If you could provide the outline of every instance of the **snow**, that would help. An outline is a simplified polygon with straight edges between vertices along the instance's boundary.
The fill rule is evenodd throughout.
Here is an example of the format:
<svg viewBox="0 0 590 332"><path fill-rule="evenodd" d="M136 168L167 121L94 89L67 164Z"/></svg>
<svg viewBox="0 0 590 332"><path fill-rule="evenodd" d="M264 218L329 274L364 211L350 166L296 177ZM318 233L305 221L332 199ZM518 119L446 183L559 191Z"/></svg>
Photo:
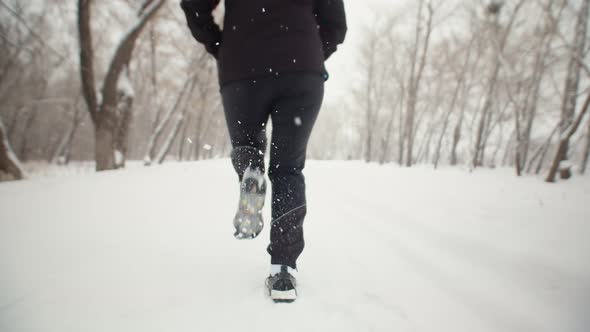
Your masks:
<svg viewBox="0 0 590 332"><path fill-rule="evenodd" d="M122 165L124 161L125 158L123 153L119 150L114 150L114 156L115 164L118 165Z"/></svg>
<svg viewBox="0 0 590 332"><path fill-rule="evenodd" d="M265 207L265 231L254 241L234 240L232 220L238 201L239 187L229 159L192 163L173 163L147 168L136 162L121 171L92 173L92 165L72 166L71 171L0 185L0 331L89 331L377 331L515 331L587 331L590 324L590 209L590 177L579 177L552 185L534 177L516 178L510 169L468 171L448 168L435 171L428 167L402 168L356 162L308 161L306 169L308 212L305 225L306 247L298 266L299 299L294 304L274 304L267 297L263 284L271 263L265 251L268 240L270 194Z"/></svg>
<svg viewBox="0 0 590 332"><path fill-rule="evenodd" d="M120 74L117 86L118 91L126 96L130 98L134 98L135 96L135 91L132 84L126 71L124 71Z"/></svg>
<svg viewBox="0 0 590 332"><path fill-rule="evenodd" d="M562 160L559 164L559 169L563 170L567 169L571 169L573 166L572 162L569 160Z"/></svg>

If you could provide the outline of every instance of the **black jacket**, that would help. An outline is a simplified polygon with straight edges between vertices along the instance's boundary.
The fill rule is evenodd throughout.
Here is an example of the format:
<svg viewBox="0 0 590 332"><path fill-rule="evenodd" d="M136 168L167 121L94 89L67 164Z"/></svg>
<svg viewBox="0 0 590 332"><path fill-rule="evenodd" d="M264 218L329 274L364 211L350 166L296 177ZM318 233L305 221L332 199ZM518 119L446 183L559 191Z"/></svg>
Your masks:
<svg viewBox="0 0 590 332"><path fill-rule="evenodd" d="M299 71L325 73L324 62L344 40L347 29L343 0L225 0L225 11L224 32L213 21L212 12L220 0L181 0L181 6L185 13L188 25L195 39L204 45L208 52L218 59L220 84L233 81Z"/></svg>

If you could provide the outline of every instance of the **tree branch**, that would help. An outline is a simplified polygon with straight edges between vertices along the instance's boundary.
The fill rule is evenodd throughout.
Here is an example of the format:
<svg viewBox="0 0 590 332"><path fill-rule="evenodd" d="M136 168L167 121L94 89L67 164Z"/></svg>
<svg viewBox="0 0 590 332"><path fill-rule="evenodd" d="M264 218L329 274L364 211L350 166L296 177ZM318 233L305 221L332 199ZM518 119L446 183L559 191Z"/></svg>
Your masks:
<svg viewBox="0 0 590 332"><path fill-rule="evenodd" d="M143 14L139 16L136 24L132 26L123 38L116 51L113 57L110 65L102 88L103 102L101 106L101 110L115 107L117 102L117 83L121 72L126 63L128 63L133 51L137 38L147 23L156 13L162 6L166 0L147 0L144 4L145 9L140 10Z"/></svg>
<svg viewBox="0 0 590 332"><path fill-rule="evenodd" d="M96 122L97 112L97 102L93 61L92 33L90 28L91 6L91 0L78 0L78 23L80 52L80 68L82 88L83 95L93 122Z"/></svg>

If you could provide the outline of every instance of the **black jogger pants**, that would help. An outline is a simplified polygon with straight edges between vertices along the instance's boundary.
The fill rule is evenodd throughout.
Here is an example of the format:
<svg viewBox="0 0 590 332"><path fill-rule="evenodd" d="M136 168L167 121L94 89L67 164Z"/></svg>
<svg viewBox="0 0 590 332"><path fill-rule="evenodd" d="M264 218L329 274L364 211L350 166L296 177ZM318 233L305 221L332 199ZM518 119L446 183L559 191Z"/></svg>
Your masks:
<svg viewBox="0 0 590 332"><path fill-rule="evenodd" d="M272 120L272 127L268 173L272 186L272 200L271 241L267 250L271 256L271 264L284 264L296 269L296 260L304 249L303 222L306 212L305 181L302 172L305 162L307 144L322 103L324 91L324 79L320 73L290 73L265 78L232 82L222 86L221 91L225 116L232 144L232 162L240 180L248 166L265 171L264 158L267 142L266 130L269 116Z"/></svg>

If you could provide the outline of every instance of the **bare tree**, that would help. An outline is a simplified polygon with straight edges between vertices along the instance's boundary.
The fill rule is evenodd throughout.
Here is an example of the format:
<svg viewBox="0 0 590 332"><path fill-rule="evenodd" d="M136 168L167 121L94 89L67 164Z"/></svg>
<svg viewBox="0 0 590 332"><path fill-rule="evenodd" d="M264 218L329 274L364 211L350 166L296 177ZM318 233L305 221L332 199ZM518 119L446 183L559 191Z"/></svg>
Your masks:
<svg viewBox="0 0 590 332"><path fill-rule="evenodd" d="M550 146L554 136L559 130L559 126L555 126L555 127L547 138L534 152L531 157L526 171L530 173L536 162L537 166L535 170L535 174L539 174L542 166L544 162L545 157Z"/></svg>
<svg viewBox="0 0 590 332"><path fill-rule="evenodd" d="M73 140L83 118L84 114L81 109L78 105L72 103L69 107L73 110L72 122L69 128L60 141L52 156L51 161L58 164L66 165L69 163L71 156L71 148Z"/></svg>
<svg viewBox="0 0 590 332"><path fill-rule="evenodd" d="M151 165L157 146L159 138L163 133L165 128L168 124L175 113L180 109L182 109L182 103L184 100L187 93L190 94L190 92L194 86L194 82L197 75L197 73L193 73L192 75L187 76L183 85L183 86L177 96L173 106L169 109L161 120L156 126L150 136L149 139L146 153L144 157L144 164L147 166Z"/></svg>
<svg viewBox="0 0 590 332"><path fill-rule="evenodd" d="M526 0L519 0L511 14L507 25L503 31L500 22L500 14L504 5L503 1L492 0L488 5L486 11L490 19L491 31L490 39L493 46L492 70L489 79L483 106L479 118L473 151L471 167L475 168L483 164L485 152L486 132L490 133L490 120L492 117L492 111L497 88L499 75L503 62L503 54L510 34L518 13L524 4Z"/></svg>
<svg viewBox="0 0 590 332"><path fill-rule="evenodd" d="M377 42L378 44L377 35L370 39L369 47L367 51L369 59L367 68L366 97L366 108L365 112L366 116L365 121L365 136L366 134L365 143L365 161L369 163L372 159L372 150L373 148L372 143L373 131L374 131L373 127L375 115L373 114L376 112L374 104L375 105L374 96L376 69L375 58L377 50Z"/></svg>
<svg viewBox="0 0 590 332"><path fill-rule="evenodd" d="M562 161L568 160L569 142L569 137L565 139L571 129L574 119L578 95L578 91L580 82L581 70L583 70L583 60L587 36L588 22L590 6L590 0L583 0L579 10L575 29L574 42L570 52L569 61L565 83L560 122L561 132L562 137L559 142L558 153L547 178L547 182L553 182L556 171ZM561 175L562 178L568 178L572 175L569 169L565 169Z"/></svg>
<svg viewBox="0 0 590 332"><path fill-rule="evenodd" d="M154 17L166 0L145 0L137 13L137 20L122 38L111 61L101 88L101 98L97 98L96 84L94 72L94 56L92 40L92 33L90 28L91 12L91 0L78 0L78 20L80 51L80 68L83 94L95 129L95 155L96 167L98 171L117 168L124 165L127 133L131 110L133 95L132 91L126 89L130 84L119 85L121 73L129 62L137 39L149 20Z"/></svg>
<svg viewBox="0 0 590 332"><path fill-rule="evenodd" d="M367 42L366 47L363 51L363 59L367 62L363 65L366 69L366 80L362 97L365 101L365 126L364 130L365 136L365 161L370 163L373 159L374 145L373 140L376 130L376 122L378 118L378 113L382 105L384 94L385 71L378 66L382 65L379 55L380 41L381 32L372 30Z"/></svg>
<svg viewBox="0 0 590 332"><path fill-rule="evenodd" d="M588 92L584 103L579 113L575 119L561 136L559 142L557 151L554 159L546 179L546 182L555 182L555 178L558 171L561 171L560 177L566 179L570 177L571 173L568 167L563 167L562 163L564 162L563 156L565 152L568 148L571 137L575 134L587 111L589 107L590 103L590 92Z"/></svg>
<svg viewBox="0 0 590 332"><path fill-rule="evenodd" d="M527 164L532 130L537 113L537 108L540 95L541 84L547 69L547 59L551 51L551 45L562 13L567 3L563 2L558 6L558 16L554 18L552 14L554 1L549 1L541 4L545 13L545 18L535 30L535 36L537 40L533 46L535 55L532 66L532 74L528 77L523 74L519 75L525 79L518 83L516 90L523 90L522 101L517 101L512 92L510 86L508 89L508 94L514 104L515 135L516 141L514 160L517 175L520 176Z"/></svg>
<svg viewBox="0 0 590 332"><path fill-rule="evenodd" d="M397 103L395 103L396 107L391 107L386 129L385 136L382 143L382 152L381 156L380 163L383 164L388 161L387 157L390 152L390 148L394 123L397 113L402 114L403 110L405 93L405 87L403 79L399 79L398 84L399 97ZM401 122L399 130L401 131Z"/></svg>
<svg viewBox="0 0 590 332"><path fill-rule="evenodd" d="M439 164L443 139L447 131L451 115L454 113L461 91L465 91L466 79L467 72L469 68L469 65L473 51L473 45L475 41L475 36L473 36L469 42L466 52L465 59L461 67L457 70L453 70L454 78L456 82L455 88L454 88L450 104L448 111L444 115L442 128L440 131L435 151L434 162L434 168L436 169ZM459 117L459 122L455 130L453 137L453 142L451 156L452 154L452 164L456 164L456 149L460 136L460 123L462 120L465 106L463 108Z"/></svg>
<svg viewBox="0 0 590 332"><path fill-rule="evenodd" d="M413 163L413 150L415 130L415 124L416 108L418 99L418 95L428 53L433 25L433 19L434 9L430 1L426 5L423 0L419 0L416 26L415 33L415 38L411 56L410 74L408 84L408 93L405 123L405 127L406 161L406 166L410 167ZM424 13L424 7L426 7L427 14L426 19L426 26L423 31L421 26Z"/></svg>
<svg viewBox="0 0 590 332"><path fill-rule="evenodd" d="M163 163L173 144L185 120L188 109L189 109L186 104L186 97L185 102L179 106L180 111L176 115L176 120L167 138L160 149L160 151L157 156L156 159L159 164ZM192 94L197 83L198 75L193 75L188 87L186 91L189 96Z"/></svg>

